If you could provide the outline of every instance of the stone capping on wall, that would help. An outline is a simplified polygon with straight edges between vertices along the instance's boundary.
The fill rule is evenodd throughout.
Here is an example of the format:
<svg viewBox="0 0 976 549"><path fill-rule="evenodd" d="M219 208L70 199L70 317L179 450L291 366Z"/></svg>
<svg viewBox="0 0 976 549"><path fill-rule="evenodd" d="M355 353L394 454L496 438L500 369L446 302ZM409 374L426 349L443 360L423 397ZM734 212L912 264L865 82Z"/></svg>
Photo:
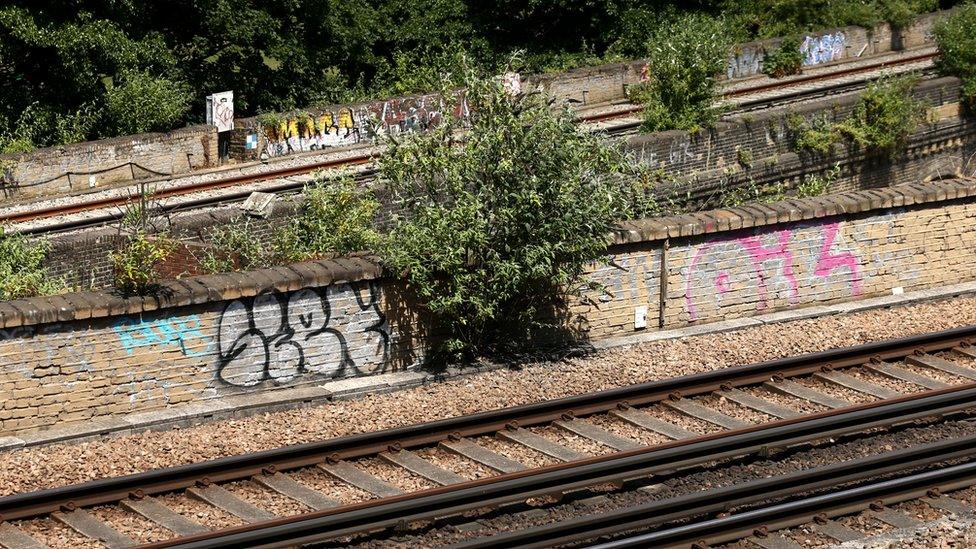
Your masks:
<svg viewBox="0 0 976 549"><path fill-rule="evenodd" d="M119 136L115 137L54 146L43 148L39 148L29 152L0 154L0 160L9 160L22 161L26 159L44 157L53 153L62 156L86 156L92 149L99 148L133 146L140 143L157 142L180 138L211 130L216 135L216 127L202 124L177 128L164 132L153 132Z"/></svg>
<svg viewBox="0 0 976 549"><path fill-rule="evenodd" d="M733 208L712 210L681 215L621 222L614 232L614 245L622 245L701 235L769 225L864 212L874 210L938 202L969 197L976 195L976 178L959 178L953 179L842 193L799 199L789 199L768 204L752 203Z"/></svg>
<svg viewBox="0 0 976 549"><path fill-rule="evenodd" d="M188 306L253 296L266 291L288 292L308 287L318 287L379 278L384 272L376 257L364 254L334 259L312 261L240 273L226 273L191 277L163 282L155 295L125 297L103 292L81 292L0 302L0 328L7 328L136 314L169 308Z"/></svg>
<svg viewBox="0 0 976 549"><path fill-rule="evenodd" d="M189 306L254 296L266 291L288 292L310 287L315 287L382 278L385 272L378 258L369 254L359 254L341 258L318 260L246 272L208 275L165 281L155 295L126 297L102 292L81 292L0 302L0 329L135 314L169 308ZM613 245L624 245L700 235L881 209L947 201L976 195L976 178L956 179L837 194L803 199L791 199L768 204L747 204L740 207L706 211L683 215L621 222L613 234Z"/></svg>

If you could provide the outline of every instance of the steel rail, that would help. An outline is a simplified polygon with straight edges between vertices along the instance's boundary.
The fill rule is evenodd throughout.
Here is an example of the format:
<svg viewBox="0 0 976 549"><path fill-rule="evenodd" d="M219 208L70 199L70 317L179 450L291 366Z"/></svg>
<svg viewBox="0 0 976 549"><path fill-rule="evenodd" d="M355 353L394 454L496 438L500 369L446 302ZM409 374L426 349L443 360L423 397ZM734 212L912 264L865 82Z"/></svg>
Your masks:
<svg viewBox="0 0 976 549"><path fill-rule="evenodd" d="M204 181L157 191L154 196L158 199L169 198L303 174L323 169L359 165L369 163L374 155L365 154L346 158L315 163L256 174L234 176L214 181ZM730 91L724 97L737 97L774 89L783 88L814 81L824 81L859 73L876 71L885 67L908 64L936 57L936 53L928 53L896 60L886 61L820 74ZM119 196L78 203L66 206L60 206L0 215L0 223L13 224L101 209L124 206L132 198ZM17 231L25 234L34 234L82 228L110 222L118 219L119 215L107 214L83 220L69 221L52 228L39 228ZM643 109L639 105L631 108L604 113L580 116L579 123L592 123L630 116ZM239 194L197 200L179 207L202 207L225 201L241 200L251 193L247 192ZM767 103L789 97L809 95L811 91L802 91L788 96L750 101L750 105ZM606 128L597 131L618 132L640 124L629 123L617 128ZM284 185L287 190L300 189L303 184ZM272 187L268 192L282 192ZM840 87L849 86L841 83Z"/></svg>
<svg viewBox="0 0 976 549"><path fill-rule="evenodd" d="M976 456L976 436L968 436L920 445L861 458L661 500L530 528L462 542L449 546L453 549L530 549L595 539L635 530L659 526L721 512L755 503L802 495L825 489L835 489L839 486L956 460ZM705 520L701 523L633 536L623 540L606 544L613 547L658 547L689 536L691 542L707 537L709 542L726 541L706 534L716 532L714 521ZM720 522L721 530L746 527L749 531L761 529L776 516L765 509L755 513L739 513ZM809 511L820 513L837 502L827 496ZM873 495L865 503L877 502L877 496ZM969 476L976 474L976 470L969 470Z"/></svg>
<svg viewBox="0 0 976 549"><path fill-rule="evenodd" d="M817 496L703 522L694 525L592 546L603 549L633 547L686 547L693 542L718 543L735 540L755 534L761 535L773 531L865 510L880 502L889 505L923 497L930 494L966 488L976 484L976 461L879 482L869 485Z"/></svg>
<svg viewBox="0 0 976 549"><path fill-rule="evenodd" d="M976 407L976 384L961 386L842 409L793 420L786 420L686 441L682 441L490 478L337 508L288 517L144 545L144 549L180 548L184 549L289 547L388 528L526 500L530 498L552 496L593 486L660 474L691 466L749 454L771 448L778 448L964 410Z"/></svg>
<svg viewBox="0 0 976 549"><path fill-rule="evenodd" d="M272 470L283 471L310 466L329 460L335 461L370 456L392 449L428 446L449 438L484 435L515 427L541 425L568 416L586 416L628 406L650 404L672 398L705 394L724 388L752 385L776 378L808 374L823 370L861 365L870 361L903 358L914 353L933 353L968 344L976 337L976 325L950 330L746 365L503 409L484 412L392 429L343 437L106 479L0 498L0 520L12 520L41 516L65 507L71 508L118 502L134 495L148 495L184 489L201 483L226 482L245 479Z"/></svg>

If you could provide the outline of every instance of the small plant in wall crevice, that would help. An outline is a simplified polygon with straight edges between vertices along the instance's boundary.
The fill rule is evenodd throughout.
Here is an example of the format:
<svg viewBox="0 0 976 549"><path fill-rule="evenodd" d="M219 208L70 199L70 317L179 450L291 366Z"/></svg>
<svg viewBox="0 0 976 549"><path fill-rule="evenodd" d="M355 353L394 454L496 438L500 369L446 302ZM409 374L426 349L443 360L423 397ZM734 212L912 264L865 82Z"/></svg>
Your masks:
<svg viewBox="0 0 976 549"><path fill-rule="evenodd" d="M144 295L152 293L156 287L157 279L156 269L175 249L176 243L165 230L157 229L156 207L152 192L143 185L138 199L129 201L124 208L119 229L122 244L109 255L113 269L113 285L117 291L123 295Z"/></svg>

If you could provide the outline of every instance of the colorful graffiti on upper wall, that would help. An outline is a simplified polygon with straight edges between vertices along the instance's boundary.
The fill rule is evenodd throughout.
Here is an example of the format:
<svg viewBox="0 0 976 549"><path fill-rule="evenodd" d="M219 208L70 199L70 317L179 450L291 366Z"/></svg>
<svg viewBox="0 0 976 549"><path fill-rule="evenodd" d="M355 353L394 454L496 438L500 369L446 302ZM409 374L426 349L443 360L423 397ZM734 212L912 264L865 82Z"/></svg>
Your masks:
<svg viewBox="0 0 976 549"><path fill-rule="evenodd" d="M800 51L803 55L803 64L807 66L825 63L842 59L845 57L846 42L846 35L841 31L831 34L827 34L820 36L806 36L801 44Z"/></svg>
<svg viewBox="0 0 976 549"><path fill-rule="evenodd" d="M843 59L846 53L847 37L843 31L836 32L820 36L814 35L805 36L800 47L804 66L810 66ZM757 75L762 73L764 58L767 52L775 49L770 50L769 41L746 44L736 47L726 64L726 75L727 79L742 78Z"/></svg>
<svg viewBox="0 0 976 549"><path fill-rule="evenodd" d="M424 131L438 124L443 118L444 111L447 107L441 95L431 94L422 96L392 99L365 105L340 108L334 111L325 111L315 115L302 114L294 116L273 126L262 128L267 142L265 151L270 158L301 152L352 145L375 138L382 134L394 135L405 132ZM465 118L468 114L468 107L462 95L454 107L454 116Z"/></svg>

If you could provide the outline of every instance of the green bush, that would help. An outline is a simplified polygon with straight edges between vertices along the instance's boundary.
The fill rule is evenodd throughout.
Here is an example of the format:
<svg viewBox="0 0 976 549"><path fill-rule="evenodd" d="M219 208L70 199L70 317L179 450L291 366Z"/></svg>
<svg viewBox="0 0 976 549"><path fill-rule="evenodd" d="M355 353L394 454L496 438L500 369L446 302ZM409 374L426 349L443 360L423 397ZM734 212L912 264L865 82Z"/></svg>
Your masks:
<svg viewBox="0 0 976 549"><path fill-rule="evenodd" d="M122 75L120 83L111 85L105 94L105 118L111 135L135 134L153 131L167 131L177 126L189 109L192 98L191 93L184 84L164 77L157 77L145 72L130 71Z"/></svg>
<svg viewBox="0 0 976 549"><path fill-rule="evenodd" d="M175 247L176 243L166 235L153 235L141 230L137 230L127 235L122 245L116 250L110 253L110 257L113 267L113 284L116 290L125 295L144 295L151 292L157 280L156 267L168 257Z"/></svg>
<svg viewBox="0 0 976 549"><path fill-rule="evenodd" d="M815 116L810 120L791 112L787 117L787 126L790 131L793 149L797 152L811 152L821 154L830 154L833 144L837 142L838 136L831 121L824 115Z"/></svg>
<svg viewBox="0 0 976 549"><path fill-rule="evenodd" d="M904 146L908 137L923 119L926 111L925 105L911 95L918 77L910 76L884 77L868 85L848 117L839 123L831 123L824 114L808 121L796 114L790 114L786 121L792 135L794 150L826 154L830 152L833 144L844 139L861 147L873 154L895 154Z"/></svg>
<svg viewBox="0 0 976 549"><path fill-rule="evenodd" d="M304 189L301 213L287 225L275 233L275 256L286 261L303 261L331 254L341 255L353 252L375 250L379 242L379 235L373 227L379 205L371 190L361 189L350 175L331 180L320 180Z"/></svg>
<svg viewBox="0 0 976 549"><path fill-rule="evenodd" d="M934 32L939 50L939 56L936 62L941 73L945 75L958 76L962 81L962 96L965 103L971 112L976 105L976 3L968 3L957 8L951 16L937 25Z"/></svg>
<svg viewBox="0 0 976 549"><path fill-rule="evenodd" d="M800 50L800 43L798 39L794 38L786 38L781 43L779 47L774 51L765 55L763 61L763 72L768 75L774 78L781 78L785 76L799 74L801 70L803 61L803 56Z"/></svg>
<svg viewBox="0 0 976 549"><path fill-rule="evenodd" d="M389 138L387 152L377 160L379 172L395 203L402 205L383 249L383 257L392 270L403 275L421 303L432 313L446 333L446 341L439 349L445 358L469 357L525 343L537 329L558 327L558 320L543 320L558 307L558 296L582 282L584 266L604 254L609 230L622 211L618 181L626 170L622 155L598 137L578 131L570 111L556 110L538 93L510 96L497 79L480 77L467 68L451 83L464 85L471 115L465 123L451 117L428 133ZM462 138L457 131L462 125L468 129Z"/></svg>
<svg viewBox="0 0 976 549"><path fill-rule="evenodd" d="M730 42L724 20L694 12L682 16L672 25L661 25L653 31L648 39L648 53L649 83L630 87L630 100L644 106L642 127L646 131L658 131L674 129L693 131L713 125L720 113L714 105L716 97L716 76L724 69Z"/></svg>
<svg viewBox="0 0 976 549"><path fill-rule="evenodd" d="M211 230L208 240L209 246L199 257L200 264L203 270L209 274L241 270L249 270L267 267L274 263L274 253L266 248L257 237L251 223L251 219L245 218L235 220L226 226L216 227Z"/></svg>
<svg viewBox="0 0 976 549"><path fill-rule="evenodd" d="M884 77L870 84L863 93L850 116L835 126L837 133L874 153L884 153L893 154L902 147L909 136L924 118L926 106L912 96L912 91L918 80L914 75L900 77Z"/></svg>
<svg viewBox="0 0 976 549"><path fill-rule="evenodd" d="M66 292L67 289L63 279L50 276L43 264L49 251L49 244L45 241L30 242L24 235L6 233L0 226L0 300L7 300L44 295L49 295Z"/></svg>

